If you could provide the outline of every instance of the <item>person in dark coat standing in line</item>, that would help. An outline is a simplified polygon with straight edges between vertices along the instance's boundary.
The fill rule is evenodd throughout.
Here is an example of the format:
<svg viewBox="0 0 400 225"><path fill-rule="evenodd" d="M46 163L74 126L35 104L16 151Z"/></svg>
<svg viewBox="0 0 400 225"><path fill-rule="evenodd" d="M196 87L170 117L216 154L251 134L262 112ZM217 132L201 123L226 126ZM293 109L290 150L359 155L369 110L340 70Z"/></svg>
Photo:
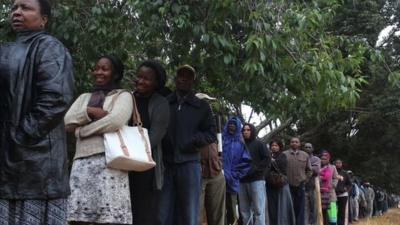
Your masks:
<svg viewBox="0 0 400 225"><path fill-rule="evenodd" d="M148 129L150 143L152 156L156 163L156 167L144 172L130 172L129 175L130 190L132 207L133 225L154 225L156 220L154 214L157 210L159 199L160 191L163 184L163 174L164 166L162 160L162 150L161 142L167 130L169 119L169 105L167 100L158 92L164 89L166 81L166 73L161 63L155 60L146 60L139 65L135 82L135 90L134 94L138 110L144 128Z"/></svg>
<svg viewBox="0 0 400 225"><path fill-rule="evenodd" d="M265 176L270 168L271 158L270 150L266 148L266 145L256 138L256 131L254 125L247 123L242 127L242 132L246 145L247 150L250 154L251 160L249 163L251 169L248 171L247 175L240 179L239 194L239 208L243 225L244 224L249 225L265 225L266 199L266 193Z"/></svg>
<svg viewBox="0 0 400 225"><path fill-rule="evenodd" d="M346 212L349 195L349 190L350 192L352 184L351 185L350 176L349 178L347 171L343 169L343 164L342 160L338 159L336 161L335 159L335 164L337 171L339 175L339 180L336 189L338 211L337 222L338 225L345 225L346 219Z"/></svg>
<svg viewBox="0 0 400 225"><path fill-rule="evenodd" d="M163 187L161 192L157 224L162 225L198 225L199 202L199 198L201 191L201 175L200 154L199 149L216 141L216 127L210 106L207 102L196 97L192 90L196 75L194 68L188 65L184 65L178 68L175 80L176 91L167 97L170 109L170 122L165 136L162 141L164 164L165 162L164 182Z"/></svg>
<svg viewBox="0 0 400 225"><path fill-rule="evenodd" d="M45 28L51 16L51 8L48 0L15 0L12 5L10 18L12 28L17 34L17 41L0 46L0 91L2 98L0 105L0 224L21 224L40 225L44 224L61 225L66 224L66 217L67 197L70 193L68 175L66 138L63 120L64 115L73 100L73 69L71 55L61 42L46 32Z"/></svg>
<svg viewBox="0 0 400 225"><path fill-rule="evenodd" d="M289 185L287 182L279 186L275 186L271 183L267 183L267 193L268 199L269 217L270 219L267 224L274 225L295 225L295 217L291 195ZM282 153L283 147L283 143L278 139L273 139L269 144L271 151L271 164L270 173L277 173L286 176L287 162L286 155Z"/></svg>

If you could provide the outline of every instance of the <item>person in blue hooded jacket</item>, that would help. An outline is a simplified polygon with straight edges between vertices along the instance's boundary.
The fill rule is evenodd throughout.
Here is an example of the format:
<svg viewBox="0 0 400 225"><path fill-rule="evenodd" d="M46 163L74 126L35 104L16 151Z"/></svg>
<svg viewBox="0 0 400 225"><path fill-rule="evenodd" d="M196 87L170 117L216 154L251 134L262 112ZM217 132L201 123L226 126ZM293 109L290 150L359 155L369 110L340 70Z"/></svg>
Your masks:
<svg viewBox="0 0 400 225"><path fill-rule="evenodd" d="M223 151L223 166L224 174L226 182L226 198L227 220L227 224L235 224L238 219L236 208L237 202L237 195L239 187L239 180L246 175L251 168L250 163L251 159L249 154L246 149L245 144L241 132L242 125L240 119L236 117L232 117L226 124L224 128L222 133Z"/></svg>

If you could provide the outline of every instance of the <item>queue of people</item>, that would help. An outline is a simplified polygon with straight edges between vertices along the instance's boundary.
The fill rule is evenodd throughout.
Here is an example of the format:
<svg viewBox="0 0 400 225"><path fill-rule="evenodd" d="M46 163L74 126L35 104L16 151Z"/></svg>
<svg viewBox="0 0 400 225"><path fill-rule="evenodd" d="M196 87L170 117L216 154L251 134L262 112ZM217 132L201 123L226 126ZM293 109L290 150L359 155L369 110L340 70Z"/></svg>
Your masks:
<svg viewBox="0 0 400 225"><path fill-rule="evenodd" d="M166 73L161 63L154 60L147 60L138 65L136 79L131 91L123 89L121 84L124 74L124 65L118 57L111 55L100 55L92 72L93 89L73 100L74 83L72 61L70 54L60 41L45 32L46 25L51 17L51 9L48 0L14 0L10 17L13 30L17 33L16 41L0 47L0 91L3 95L0 114L0 224L11 225L30 224L34 225L97 224L174 225L200 225L206 218L208 225L266 225L293 225L316 224L318 219L323 219L324 224L345 224L346 220L355 221L362 217L380 215L399 202L399 198L371 185L367 182L361 184L352 174L344 170L342 160L336 160L332 166L330 152L322 151L320 157L314 156L312 143L305 143L303 150L299 137L292 137L287 151L280 139L274 139L267 145L257 139L257 131L252 124L244 123L237 117L230 118L222 130L222 140L217 141L217 126L207 96L194 94L193 86L197 77L195 68L187 64L177 68L175 76L175 91L165 93ZM156 164L154 168L143 172L118 170L107 167L103 134L115 131L125 125L133 125L132 116L136 111L140 115L142 126L148 130L152 156ZM76 137L76 147L71 170L68 171L66 140L66 132L71 132ZM218 144L222 145L222 154L218 149ZM318 218L320 208L323 218Z"/></svg>

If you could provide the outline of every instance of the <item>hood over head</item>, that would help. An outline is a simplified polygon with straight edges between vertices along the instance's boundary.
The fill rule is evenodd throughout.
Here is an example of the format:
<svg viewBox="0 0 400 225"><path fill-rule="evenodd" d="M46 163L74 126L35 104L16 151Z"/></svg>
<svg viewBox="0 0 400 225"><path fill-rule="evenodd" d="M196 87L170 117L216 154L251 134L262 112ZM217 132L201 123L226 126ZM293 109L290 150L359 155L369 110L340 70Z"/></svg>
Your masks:
<svg viewBox="0 0 400 225"><path fill-rule="evenodd" d="M237 117L233 117L228 120L228 121L225 125L223 129L222 134L223 138L232 138L232 137L238 140L240 139L241 135L242 124L239 118ZM228 125L232 123L236 125L236 129L234 135L231 135L228 131Z"/></svg>
<svg viewBox="0 0 400 225"><path fill-rule="evenodd" d="M249 139L245 139L246 142L255 140L256 138L256 129L254 125L249 123L245 123L242 128L242 132L243 131L243 127L245 126L249 126L251 131L250 137Z"/></svg>

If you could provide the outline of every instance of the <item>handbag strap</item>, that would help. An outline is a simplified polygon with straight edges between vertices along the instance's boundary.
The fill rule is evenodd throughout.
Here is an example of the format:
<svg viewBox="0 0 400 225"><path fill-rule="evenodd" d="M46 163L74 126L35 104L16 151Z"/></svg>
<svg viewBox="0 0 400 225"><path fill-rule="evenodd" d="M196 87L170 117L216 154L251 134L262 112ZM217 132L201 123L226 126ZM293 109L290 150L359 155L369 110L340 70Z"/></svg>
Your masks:
<svg viewBox="0 0 400 225"><path fill-rule="evenodd" d="M143 142L145 143L145 149L148 159L150 162L154 162L154 161L151 154L151 149L149 148L150 144L148 138L146 138L144 134L143 125L141 119L140 113L139 113L135 96L131 93L132 98L134 107L132 115L133 124L137 126Z"/></svg>
<svg viewBox="0 0 400 225"><path fill-rule="evenodd" d="M271 160L271 164L276 171L277 172L282 175L284 174L280 171L280 170L276 163L275 159L273 160Z"/></svg>
<svg viewBox="0 0 400 225"><path fill-rule="evenodd" d="M132 120L134 125L142 127L143 125L142 123L140 114L138 110L136 99L134 95L134 94L131 93L131 94L133 101L134 108L132 114Z"/></svg>
<svg viewBox="0 0 400 225"><path fill-rule="evenodd" d="M121 93L126 92L130 93L132 97L133 103L133 109L132 116L133 124L137 126L143 142L145 143L145 149L148 159L150 162L154 162L154 161L151 154L150 144L148 138L145 137L141 119L140 114L138 111L137 105L135 97L132 93L125 90L123 90L114 95L111 102L111 106L113 107L117 98ZM127 147L124 141L121 133L119 129L117 132L121 145L120 145L122 149L125 156L129 157L129 152Z"/></svg>
<svg viewBox="0 0 400 225"><path fill-rule="evenodd" d="M125 156L129 157L130 155L127 147L125 143L121 133L119 129L117 132L117 134L121 144L120 145L121 148Z"/></svg>

